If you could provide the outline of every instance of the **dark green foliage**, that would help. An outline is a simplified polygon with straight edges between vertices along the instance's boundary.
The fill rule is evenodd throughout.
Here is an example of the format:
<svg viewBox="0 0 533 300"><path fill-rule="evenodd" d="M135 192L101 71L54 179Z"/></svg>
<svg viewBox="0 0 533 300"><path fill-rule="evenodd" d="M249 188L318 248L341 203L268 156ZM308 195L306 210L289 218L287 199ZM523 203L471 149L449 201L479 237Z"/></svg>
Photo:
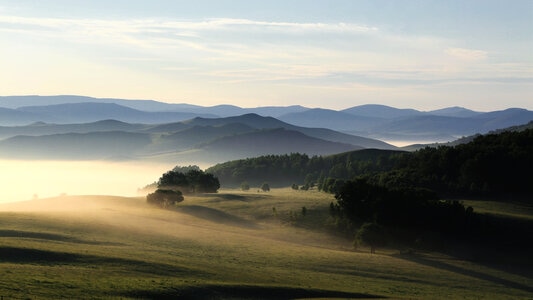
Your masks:
<svg viewBox="0 0 533 300"><path fill-rule="evenodd" d="M298 190L299 188L297 184L292 184L291 188L294 190Z"/></svg>
<svg viewBox="0 0 533 300"><path fill-rule="evenodd" d="M147 194L147 202L150 204L159 206L163 208L171 207L184 200L184 198L181 192L176 190L157 189L154 193Z"/></svg>
<svg viewBox="0 0 533 300"><path fill-rule="evenodd" d="M248 182L244 181L245 182L241 183L241 187L240 185L242 191L248 191L250 188L250 184L249 186Z"/></svg>
<svg viewBox="0 0 533 300"><path fill-rule="evenodd" d="M423 188L433 190L442 196L514 197L531 199L528 195L533 194L533 176L531 172L533 166L533 129L526 129L519 132L504 132L497 134L478 135L471 143L454 146L429 147L413 152L405 152L369 149L350 152L324 157L309 157L303 154L273 155L228 162L214 166L208 170L220 178L224 185L237 185L244 180L248 180L253 184L259 185L265 181L277 186L286 186L287 182L317 183L317 189L335 194L344 181L363 176L367 177L371 183L390 188Z"/></svg>
<svg viewBox="0 0 533 300"><path fill-rule="evenodd" d="M287 182L291 182L307 184L311 186L315 183L320 182L320 178L329 177L335 177L330 174L347 176L340 179L347 179L364 174L370 171L386 170L388 157L393 154L404 153L400 151L368 149L324 157L320 156L316 156L310 157L305 154L293 153L289 155L271 155L232 161L216 165L206 170L219 178L224 186L238 186L242 181L247 180L253 185L259 185L266 180L273 186L287 186ZM379 159L380 163L375 165L370 162L378 161ZM379 169L374 170L372 166L378 166Z"/></svg>
<svg viewBox="0 0 533 300"><path fill-rule="evenodd" d="M261 190L264 192L269 192L270 190L270 185L267 183L263 183L261 186Z"/></svg>
<svg viewBox="0 0 533 300"><path fill-rule="evenodd" d="M443 146L436 148L427 147L416 152L402 155L396 158L394 168L386 172L370 175L372 182L385 186L394 187L402 186L406 187L413 186L422 187L434 190L442 195L454 196L458 195L481 196L513 196L524 197L533 193L533 176L531 172L533 164L533 130L529 129L521 132L506 132L498 134L479 135L471 143L459 145L454 147Z"/></svg>
<svg viewBox="0 0 533 300"><path fill-rule="evenodd" d="M185 174L188 180L190 189L192 190L192 193L216 193L220 187L220 184L218 180L214 175L209 173L205 173L199 170L191 170Z"/></svg>
<svg viewBox="0 0 533 300"><path fill-rule="evenodd" d="M339 191L345 183L345 181L341 179L330 178L326 178L322 184L319 189L325 192L330 193L335 193Z"/></svg>
<svg viewBox="0 0 533 300"><path fill-rule="evenodd" d="M192 169L185 174L177 171L169 171L162 175L158 182L158 187L169 189L180 190L186 193L216 193L220 187L219 179L212 174L204 172L200 170Z"/></svg>
<svg viewBox="0 0 533 300"><path fill-rule="evenodd" d="M377 247L385 246L387 242L386 232L384 227L378 224L374 223L364 223L357 232L355 238L355 243L360 244L365 244L369 246L371 253L375 253L376 246Z"/></svg>
<svg viewBox="0 0 533 300"><path fill-rule="evenodd" d="M391 189L369 183L364 179L347 182L335 196L341 211L344 216L355 222L375 222L382 225L391 226L397 226L405 228L421 228L445 233L462 234L467 228L468 223L466 210L462 204L457 201L439 201L433 191L417 188L405 188Z"/></svg>
<svg viewBox="0 0 533 300"><path fill-rule="evenodd" d="M188 166L175 166L172 170L172 171L177 172L183 173L185 174L190 171L192 170L197 171L201 171L200 167L196 165L190 165Z"/></svg>
<svg viewBox="0 0 533 300"><path fill-rule="evenodd" d="M184 173L173 171L168 171L161 176L158 182L158 186L161 187L170 187L183 188L184 190L188 190L189 182L187 177Z"/></svg>

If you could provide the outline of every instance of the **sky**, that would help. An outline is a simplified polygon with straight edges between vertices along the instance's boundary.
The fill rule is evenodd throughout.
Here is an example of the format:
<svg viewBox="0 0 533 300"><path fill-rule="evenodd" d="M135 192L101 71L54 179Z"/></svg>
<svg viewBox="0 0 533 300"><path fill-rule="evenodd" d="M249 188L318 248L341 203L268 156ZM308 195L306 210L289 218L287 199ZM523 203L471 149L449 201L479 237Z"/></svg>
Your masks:
<svg viewBox="0 0 533 300"><path fill-rule="evenodd" d="M231 104L243 107L299 105L335 109L341 109L369 103L424 110L456 106L482 111L519 107L533 110L533 0L390 1L338 0L322 1L304 0L234 1L94 0L0 0L0 95L77 95L131 99L150 99L173 103L187 103L206 106Z"/></svg>

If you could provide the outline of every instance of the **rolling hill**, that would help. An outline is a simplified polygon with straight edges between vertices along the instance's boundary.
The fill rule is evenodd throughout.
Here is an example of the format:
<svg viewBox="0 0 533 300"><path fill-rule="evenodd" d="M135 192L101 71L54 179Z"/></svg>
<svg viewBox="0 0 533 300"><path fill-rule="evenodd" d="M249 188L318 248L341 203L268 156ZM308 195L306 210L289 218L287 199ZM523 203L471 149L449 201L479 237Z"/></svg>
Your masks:
<svg viewBox="0 0 533 300"><path fill-rule="evenodd" d="M426 115L419 116L403 119L393 120L372 128L373 135L384 140L408 136L414 137L419 136L429 141L432 137L438 141L453 141L459 137L471 135L478 133L483 134L495 130L527 123L533 119L533 111L522 109L511 108L504 110L477 114L472 117L465 117ZM443 140L438 139L439 136L446 137L450 137Z"/></svg>
<svg viewBox="0 0 533 300"><path fill-rule="evenodd" d="M356 106L340 111L342 112L357 116L364 116L368 117L386 119L390 119L410 117L417 116L425 113L412 109L400 109L384 105L370 104Z"/></svg>
<svg viewBox="0 0 533 300"><path fill-rule="evenodd" d="M216 163L226 160L257 156L270 153L277 154L299 152L312 155L337 153L356 149L369 148L394 149L395 147L380 141L346 134L327 129L298 127L283 122L271 117L264 117L253 114L222 118L205 118L197 117L186 121L155 125L147 124L134 124L113 120L73 124L58 124L36 123L25 126L0 127L0 158L48 159L152 159L176 162L180 160Z"/></svg>
<svg viewBox="0 0 533 300"><path fill-rule="evenodd" d="M427 113L434 115L446 116L459 117L473 117L483 113L470 110L462 107L454 106L456 107L452 107L446 108L430 111Z"/></svg>
<svg viewBox="0 0 533 300"><path fill-rule="evenodd" d="M250 113L255 113L260 115L277 117L287 113L304 111L308 109L299 105L285 106L269 106L250 108L242 108L237 106L224 104L207 107L183 103L168 103L151 100L134 100L107 98L99 98L71 95L45 96L30 95L26 96L0 96L0 107L12 109L17 109L25 107L38 107L68 104L81 104L85 103L106 104L114 104L140 111L149 112L178 112L185 113L195 116L224 117L240 115ZM36 120L40 122L46 120Z"/></svg>
<svg viewBox="0 0 533 300"><path fill-rule="evenodd" d="M151 112L143 111L112 103L103 103L86 102L82 103L73 103L38 106L21 107L16 109L18 111L33 114L37 118L33 121L46 121L63 124L93 122L109 119L133 123L158 124L162 123L179 121L189 119L198 116L211 116L213 115L182 112L167 111L159 112Z"/></svg>
<svg viewBox="0 0 533 300"><path fill-rule="evenodd" d="M42 122L38 122L23 126L0 126L0 139L3 139L19 135L35 136L68 133L83 133L107 131L120 131L133 132L142 130L150 127L150 125L140 124L134 124L113 120L103 120L101 121L86 123L62 124L51 124Z"/></svg>
<svg viewBox="0 0 533 300"><path fill-rule="evenodd" d="M384 122L387 119L377 116L354 115L344 111L339 111L324 109L311 109L301 112L290 113L280 116L279 119L288 123L306 127L317 127L328 128L340 131L364 131L368 128Z"/></svg>
<svg viewBox="0 0 533 300"><path fill-rule="evenodd" d="M345 143L355 145L364 148L396 149L396 147L381 141L364 137L347 134L324 128L312 128L292 125L272 117L265 117L254 114L245 114L245 115L223 118L195 118L181 123L191 126L201 125L202 126L220 126L225 124L240 123L256 129L268 129L283 128L288 130L300 132L308 136L334 142Z"/></svg>
<svg viewBox="0 0 533 300"><path fill-rule="evenodd" d="M167 103L150 100L133 100L62 95L64 96L12 96L0 97L0 126L19 126L40 122L60 124L87 123L110 119L134 124L153 124L149 132L163 134L182 130L196 125L209 126L239 122L257 129L266 128L281 128L298 131L310 136L335 142L347 143L366 147L383 148L387 145L376 143L375 139L400 142L448 142L461 137L526 123L533 120L533 111L517 108L488 112L479 112L460 107L450 107L429 111L420 111L413 109L400 109L383 105L371 104L356 106L341 110L315 108L311 109L297 105L287 106L270 106L246 108L225 104L208 107L183 103ZM258 119L252 115L274 118L270 119ZM250 121L243 120L245 115L249 115ZM318 134L317 128L322 128L322 132ZM362 137L371 139L363 142ZM260 125L250 123L261 122ZM374 145L363 144L372 142ZM349 134L343 136L341 132Z"/></svg>
<svg viewBox="0 0 533 300"><path fill-rule="evenodd" d="M238 135L226 136L201 146L201 148L215 153L225 153L234 157L249 157L272 154L303 153L311 155L323 155L344 152L358 149L362 149L362 147L354 145L328 141L308 136L300 132L281 128L276 129L264 129Z"/></svg>

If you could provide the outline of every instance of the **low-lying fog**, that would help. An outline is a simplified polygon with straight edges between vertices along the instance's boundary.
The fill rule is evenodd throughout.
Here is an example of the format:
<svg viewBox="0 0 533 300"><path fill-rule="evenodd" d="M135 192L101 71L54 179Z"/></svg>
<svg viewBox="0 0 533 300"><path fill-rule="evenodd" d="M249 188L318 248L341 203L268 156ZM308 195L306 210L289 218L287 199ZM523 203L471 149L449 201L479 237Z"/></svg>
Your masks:
<svg viewBox="0 0 533 300"><path fill-rule="evenodd" d="M158 180L163 173L173 168L174 166L161 163L138 162L134 161L126 162L90 161L48 161L0 160L0 203L4 203L57 196L62 194L73 195L108 195L133 196L137 195L137 189Z"/></svg>

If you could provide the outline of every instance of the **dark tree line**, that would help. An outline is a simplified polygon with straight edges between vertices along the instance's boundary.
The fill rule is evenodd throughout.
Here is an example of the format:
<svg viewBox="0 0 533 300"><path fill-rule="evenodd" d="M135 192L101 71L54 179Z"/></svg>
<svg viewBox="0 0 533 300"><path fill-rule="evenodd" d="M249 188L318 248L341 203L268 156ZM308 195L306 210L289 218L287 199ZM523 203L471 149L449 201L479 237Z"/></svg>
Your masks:
<svg viewBox="0 0 533 300"><path fill-rule="evenodd" d="M363 178L346 182L335 195L338 207L338 217L345 217L355 223L368 222L377 223L386 226L396 226L406 228L418 228L445 233L462 233L468 231L468 226L473 212L471 208L467 209L457 201L445 201L439 200L436 194L430 190L417 188L389 188L372 184Z"/></svg>
<svg viewBox="0 0 533 300"><path fill-rule="evenodd" d="M478 243L489 244L500 243L509 247L514 247L522 249L533 249L533 242L528 237L532 236L533 230L530 220L487 214L477 214L472 207L465 207L460 201L449 201L439 200L436 194L430 190L418 188L390 188L373 184L366 179L358 179L351 181L347 181L335 195L337 202L330 205L330 212L335 229L352 235L359 224L364 224L355 234L356 242L362 242L370 246L372 251L378 246L385 245L390 239L402 243L407 243L419 248L444 248L444 238L459 239Z"/></svg>
<svg viewBox="0 0 533 300"><path fill-rule="evenodd" d="M341 178L346 179L370 172L387 170L390 166L389 157L403 153L402 151L368 149L329 156L316 156L310 157L305 154L295 153L283 155L270 155L231 161L216 165L206 170L219 178L222 185L230 187L237 187L246 180L251 186L259 186L263 182L268 182L274 187L284 187L293 184L310 186L325 178Z"/></svg>
<svg viewBox="0 0 533 300"><path fill-rule="evenodd" d="M337 202L331 204L330 209L335 227L353 235L355 228L362 224L375 224L362 226L366 230L357 235L358 239L364 240L373 248L384 241L381 234L387 230L404 230L418 234L426 232L437 233L452 237L476 238L488 241L496 237L518 245L532 246L520 237L532 234L530 227L516 222L489 215L476 214L471 207L465 208L459 201L442 201L439 197L453 198L458 196L499 198L504 199L514 198L532 203L533 187L533 128L520 131L511 131L477 136L471 142L454 146L429 147L413 152L374 150L362 150L324 157L310 157L300 154L262 156L258 158L239 160L217 165L209 169L225 184L237 186L245 180L256 185L266 181L276 185L296 187L299 182L336 195Z"/></svg>
<svg viewBox="0 0 533 300"><path fill-rule="evenodd" d="M293 183L315 185L321 190L334 193L347 181L360 177L366 177L370 183L391 188L423 188L433 190L441 196L469 196L490 197L509 196L523 197L533 194L533 154L533 129L528 129L518 132L504 132L477 136L472 142L455 146L429 147L413 152L368 149L322 157L295 153L288 155L272 155L233 161L217 165L207 170L219 178L223 185L238 187L244 180L253 185L258 185L267 180L273 186L289 186Z"/></svg>
<svg viewBox="0 0 533 300"><path fill-rule="evenodd" d="M514 196L521 197L531 195L533 191L533 176L531 171L533 167L533 130L529 129L519 132L505 132L498 134L492 134L477 136L472 142L453 147L443 146L436 148L428 147L411 154L405 154L397 158L394 168L389 171L370 175L373 182L386 186L415 186L431 189L444 196L468 195L473 196L503 196L507 197Z"/></svg>

